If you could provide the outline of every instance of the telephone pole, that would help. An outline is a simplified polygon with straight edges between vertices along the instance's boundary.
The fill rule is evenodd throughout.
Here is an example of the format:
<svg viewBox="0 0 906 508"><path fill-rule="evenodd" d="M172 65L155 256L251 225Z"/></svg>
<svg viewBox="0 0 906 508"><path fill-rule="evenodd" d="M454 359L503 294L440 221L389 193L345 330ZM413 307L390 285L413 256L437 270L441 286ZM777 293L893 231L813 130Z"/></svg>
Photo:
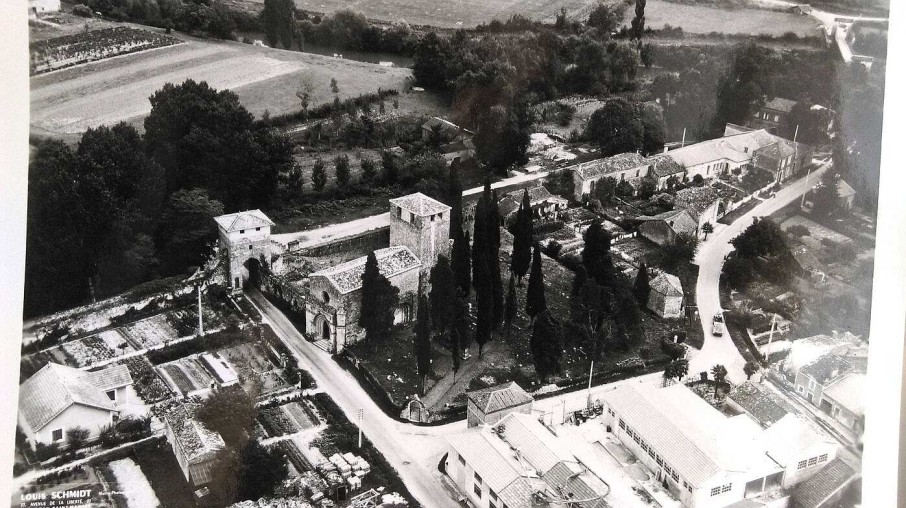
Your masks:
<svg viewBox="0 0 906 508"><path fill-rule="evenodd" d="M198 311L198 335L200 336L204 335L203 320L202 297L201 299L202 286L200 283L197 287Z"/></svg>
<svg viewBox="0 0 906 508"><path fill-rule="evenodd" d="M364 416L364 412L363 409L359 409L358 412L359 425L358 426L358 448L362 448L362 425Z"/></svg>

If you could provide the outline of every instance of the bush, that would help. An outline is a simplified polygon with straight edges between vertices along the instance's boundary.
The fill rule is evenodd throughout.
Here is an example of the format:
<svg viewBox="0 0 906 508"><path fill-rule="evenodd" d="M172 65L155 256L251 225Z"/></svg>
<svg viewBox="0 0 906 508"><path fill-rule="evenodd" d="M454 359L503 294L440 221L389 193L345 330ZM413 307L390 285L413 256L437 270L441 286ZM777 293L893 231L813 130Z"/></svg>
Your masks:
<svg viewBox="0 0 906 508"><path fill-rule="evenodd" d="M787 228L786 232L791 235L798 238L805 236L809 236L811 231L805 226L800 224L796 224Z"/></svg>
<svg viewBox="0 0 906 508"><path fill-rule="evenodd" d="M38 442L35 447L35 455L38 460L42 462L47 460L59 454L60 449L58 443L45 444Z"/></svg>
<svg viewBox="0 0 906 508"><path fill-rule="evenodd" d="M72 7L72 14L79 16L89 18L93 17L93 11L87 6L83 4L78 4Z"/></svg>

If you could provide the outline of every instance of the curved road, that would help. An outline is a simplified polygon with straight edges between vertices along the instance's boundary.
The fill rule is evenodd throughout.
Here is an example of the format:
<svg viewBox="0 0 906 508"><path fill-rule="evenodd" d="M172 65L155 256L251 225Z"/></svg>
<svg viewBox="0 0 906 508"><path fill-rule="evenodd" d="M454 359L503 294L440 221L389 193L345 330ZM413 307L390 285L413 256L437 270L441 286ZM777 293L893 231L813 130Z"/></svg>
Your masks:
<svg viewBox="0 0 906 508"><path fill-rule="evenodd" d="M821 167L812 171L810 176L793 181L777 192L775 196L764 201L729 225L715 224L715 230L708 239L700 244L696 258L696 263L699 267L699 274L696 287L696 303L700 314L705 340L703 348L699 351L695 352L690 360L689 375L695 375L703 371L709 371L715 364L722 364L727 368L729 381L739 383L745 381L743 370L745 361L726 332L722 337L716 337L711 334L712 317L720 310L719 291L719 280L725 257L734 249L730 242L752 223L754 217L770 215L797 199L819 180L821 176L832 163L826 161Z"/></svg>

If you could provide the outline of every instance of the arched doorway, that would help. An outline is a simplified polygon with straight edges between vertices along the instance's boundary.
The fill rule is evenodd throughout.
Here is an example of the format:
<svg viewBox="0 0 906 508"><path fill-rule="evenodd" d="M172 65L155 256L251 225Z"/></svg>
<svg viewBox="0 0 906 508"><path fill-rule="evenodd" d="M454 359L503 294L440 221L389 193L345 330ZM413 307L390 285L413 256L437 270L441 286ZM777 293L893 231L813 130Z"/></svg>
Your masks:
<svg viewBox="0 0 906 508"><path fill-rule="evenodd" d="M408 323L411 310L409 304L403 304L395 309L394 314L393 326L402 325Z"/></svg>
<svg viewBox="0 0 906 508"><path fill-rule="evenodd" d="M328 341L330 341L331 333L329 322L324 318L321 325L321 339Z"/></svg>
<svg viewBox="0 0 906 508"><path fill-rule="evenodd" d="M260 278L261 264L259 260L254 258L249 258L243 265L246 270L248 275L244 282L245 284L256 287L260 286Z"/></svg>

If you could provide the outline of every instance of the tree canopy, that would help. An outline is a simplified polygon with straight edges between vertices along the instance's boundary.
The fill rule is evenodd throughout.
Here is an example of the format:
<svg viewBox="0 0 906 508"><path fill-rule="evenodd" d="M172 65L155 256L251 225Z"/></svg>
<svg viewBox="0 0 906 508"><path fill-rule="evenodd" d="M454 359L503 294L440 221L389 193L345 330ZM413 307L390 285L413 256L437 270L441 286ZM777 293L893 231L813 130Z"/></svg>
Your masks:
<svg viewBox="0 0 906 508"><path fill-rule="evenodd" d="M359 320L359 325L365 330L367 338L378 343L385 340L389 339L393 325L393 315L399 300L399 289L392 284L379 270L378 262L374 252L370 252L367 257L364 271L362 276L361 305Z"/></svg>

